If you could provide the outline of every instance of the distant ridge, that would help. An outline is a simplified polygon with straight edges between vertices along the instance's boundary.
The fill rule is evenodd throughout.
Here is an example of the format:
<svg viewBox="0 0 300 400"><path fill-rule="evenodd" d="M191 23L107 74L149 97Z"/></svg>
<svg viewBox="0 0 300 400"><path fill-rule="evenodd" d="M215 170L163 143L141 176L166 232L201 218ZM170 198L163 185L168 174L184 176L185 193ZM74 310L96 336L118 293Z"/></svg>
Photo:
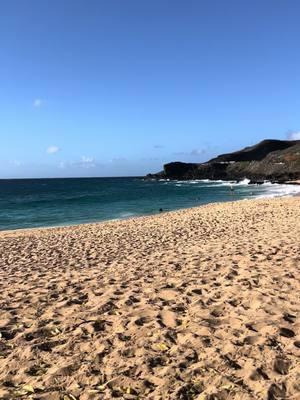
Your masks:
<svg viewBox="0 0 300 400"><path fill-rule="evenodd" d="M286 141L270 139L267 139L262 141L255 145L247 147L241 150L234 152L220 155L215 158L210 160L210 162L241 161L257 161L261 160L265 157L271 152L285 149L294 146L298 141Z"/></svg>
<svg viewBox="0 0 300 400"><path fill-rule="evenodd" d="M163 171L157 174L150 174L146 177L153 178L157 178L180 179L184 180L193 179L211 179L234 180L240 180L247 178L254 182L259 182L265 180L280 182L300 180L300 140L290 141L266 139L253 146L248 147L231 153L223 154L204 163L185 163L177 161L165 164Z"/></svg>

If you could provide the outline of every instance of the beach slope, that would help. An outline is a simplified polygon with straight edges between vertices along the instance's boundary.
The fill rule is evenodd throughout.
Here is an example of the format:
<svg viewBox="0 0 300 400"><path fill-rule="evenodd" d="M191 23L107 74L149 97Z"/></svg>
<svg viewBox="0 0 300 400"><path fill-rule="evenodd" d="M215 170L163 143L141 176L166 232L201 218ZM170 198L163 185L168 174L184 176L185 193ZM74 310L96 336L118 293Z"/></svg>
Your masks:
<svg viewBox="0 0 300 400"><path fill-rule="evenodd" d="M241 399L300 399L300 198L244 201L211 205L153 216L120 221L61 228L0 232L0 398L65 399L191 399L206 400Z"/></svg>

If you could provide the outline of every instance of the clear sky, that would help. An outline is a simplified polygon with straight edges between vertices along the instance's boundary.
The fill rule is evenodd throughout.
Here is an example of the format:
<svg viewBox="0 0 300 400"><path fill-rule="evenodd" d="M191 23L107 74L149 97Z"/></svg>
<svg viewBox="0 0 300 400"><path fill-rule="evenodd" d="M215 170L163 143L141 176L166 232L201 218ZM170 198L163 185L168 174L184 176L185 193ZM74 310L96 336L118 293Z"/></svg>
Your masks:
<svg viewBox="0 0 300 400"><path fill-rule="evenodd" d="M0 20L0 177L112 176L117 175L139 175L160 170L163 164L172 160L195 162L204 161L220 153L234 150L267 138L300 137L300 0L294 0L169 0L1 0Z"/></svg>

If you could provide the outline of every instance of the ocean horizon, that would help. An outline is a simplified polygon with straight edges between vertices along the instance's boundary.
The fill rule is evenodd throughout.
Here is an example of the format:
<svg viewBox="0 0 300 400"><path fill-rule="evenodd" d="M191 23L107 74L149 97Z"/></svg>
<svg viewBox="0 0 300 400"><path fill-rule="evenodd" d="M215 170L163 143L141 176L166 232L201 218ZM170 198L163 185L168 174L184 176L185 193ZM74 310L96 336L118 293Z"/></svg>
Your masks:
<svg viewBox="0 0 300 400"><path fill-rule="evenodd" d="M113 220L156 214L162 211L169 211L199 206L211 203L248 199L263 198L294 195L300 193L300 186L273 184L266 182L261 185L253 185L246 179L240 182L227 181L197 180L184 181L163 179L157 180L149 180L138 177L93 178L50 178L28 179L14 179L0 180L0 230L9 230L29 228L64 226Z"/></svg>

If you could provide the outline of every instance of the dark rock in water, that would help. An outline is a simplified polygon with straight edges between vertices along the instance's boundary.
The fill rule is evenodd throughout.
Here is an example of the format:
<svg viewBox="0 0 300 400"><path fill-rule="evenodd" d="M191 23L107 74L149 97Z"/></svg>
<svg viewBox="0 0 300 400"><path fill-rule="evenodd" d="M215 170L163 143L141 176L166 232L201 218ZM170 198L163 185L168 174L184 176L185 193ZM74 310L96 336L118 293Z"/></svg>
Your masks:
<svg viewBox="0 0 300 400"><path fill-rule="evenodd" d="M261 185L265 182L264 181L252 180L251 180L250 179L249 184L252 184Z"/></svg>
<svg viewBox="0 0 300 400"><path fill-rule="evenodd" d="M233 180L239 181L245 178L250 179L250 183L261 184L266 180L273 182L281 183L300 179L300 141L265 140L255 145L232 153L221 155L205 163L187 163L176 161L164 165L164 170L157 174L151 174L146 177L158 179L162 178L186 180L190 179Z"/></svg>

